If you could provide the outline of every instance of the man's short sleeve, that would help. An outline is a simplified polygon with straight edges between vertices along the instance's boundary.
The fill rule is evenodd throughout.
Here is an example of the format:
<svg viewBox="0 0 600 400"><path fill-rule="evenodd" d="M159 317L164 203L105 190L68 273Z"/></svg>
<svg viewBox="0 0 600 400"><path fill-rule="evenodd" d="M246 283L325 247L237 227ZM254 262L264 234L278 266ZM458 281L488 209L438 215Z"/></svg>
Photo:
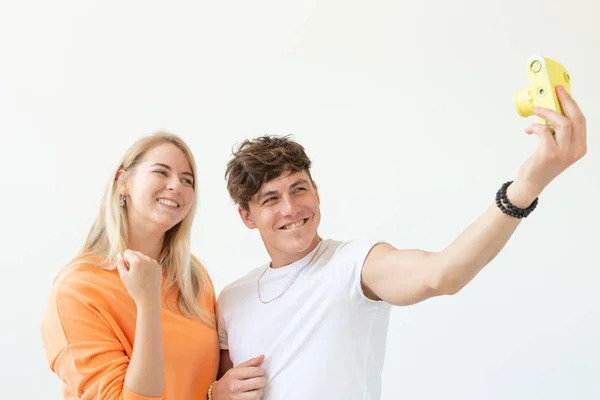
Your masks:
<svg viewBox="0 0 600 400"><path fill-rule="evenodd" d="M349 291L352 300L361 303L366 303L381 304L385 302L381 301L377 301L369 299L364 292L362 285L362 268L371 250L378 244L386 242L370 239L355 239L342 243L337 251L335 258L335 263L343 290Z"/></svg>

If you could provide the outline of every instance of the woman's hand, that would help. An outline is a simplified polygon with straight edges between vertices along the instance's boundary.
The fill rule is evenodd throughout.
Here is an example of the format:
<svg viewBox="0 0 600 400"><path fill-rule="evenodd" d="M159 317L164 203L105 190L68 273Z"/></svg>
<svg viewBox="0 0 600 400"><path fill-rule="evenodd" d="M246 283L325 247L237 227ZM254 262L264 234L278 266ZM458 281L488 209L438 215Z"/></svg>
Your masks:
<svg viewBox="0 0 600 400"><path fill-rule="evenodd" d="M139 252L127 249L123 254L118 255L117 265L120 276L127 290L133 299L138 308L150 306L160 305L160 291L162 280L162 268L157 261Z"/></svg>

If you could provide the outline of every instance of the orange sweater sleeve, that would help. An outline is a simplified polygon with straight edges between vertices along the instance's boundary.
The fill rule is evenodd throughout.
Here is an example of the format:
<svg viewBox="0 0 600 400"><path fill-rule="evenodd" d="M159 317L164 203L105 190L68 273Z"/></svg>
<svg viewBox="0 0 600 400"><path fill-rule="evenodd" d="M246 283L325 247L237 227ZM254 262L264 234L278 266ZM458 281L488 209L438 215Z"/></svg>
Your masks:
<svg viewBox="0 0 600 400"><path fill-rule="evenodd" d="M106 311L87 296L83 287L77 288L77 282L64 280L52 295L47 314L42 327L42 339L50 367L63 383L82 400L161 400L162 396L150 398L138 395L127 388L124 383L129 362L129 358L117 336L116 330L111 327L110 319L104 317Z"/></svg>

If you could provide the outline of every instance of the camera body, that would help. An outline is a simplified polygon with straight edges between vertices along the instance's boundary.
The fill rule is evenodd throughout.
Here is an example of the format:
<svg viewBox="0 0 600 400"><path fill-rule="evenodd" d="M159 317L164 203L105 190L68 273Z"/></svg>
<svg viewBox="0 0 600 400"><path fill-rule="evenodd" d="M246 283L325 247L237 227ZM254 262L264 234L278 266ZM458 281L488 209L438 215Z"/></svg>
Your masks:
<svg viewBox="0 0 600 400"><path fill-rule="evenodd" d="M562 85L570 95L571 93L570 80L570 76L564 66L554 60L542 56L534 55L527 60L527 64L528 87L517 92L514 97L515 106L520 116L527 117L534 115L534 107L540 107L547 108L563 114L560 104L556 94L556 86ZM552 125L540 116L540 123L550 125Z"/></svg>

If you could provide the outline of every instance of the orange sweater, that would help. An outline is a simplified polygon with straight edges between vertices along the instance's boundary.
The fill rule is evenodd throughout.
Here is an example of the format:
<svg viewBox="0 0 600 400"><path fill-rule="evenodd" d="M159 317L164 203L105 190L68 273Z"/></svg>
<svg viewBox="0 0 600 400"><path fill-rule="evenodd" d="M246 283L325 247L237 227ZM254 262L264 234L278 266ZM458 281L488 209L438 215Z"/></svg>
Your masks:
<svg viewBox="0 0 600 400"><path fill-rule="evenodd" d="M149 400L134 393L124 385L125 375L134 345L136 318L136 306L122 282L117 270L108 271L92 265L80 264L66 270L55 281L41 329L43 343L50 368L62 381L64 398L68 400ZM219 346L217 332L198 321L187 318L175 308L167 308L164 303L175 304L175 296L170 295L163 300L162 320L165 367L165 385L162 400L193 400L206 398L209 385L216 379L219 360ZM202 307L214 314L216 299L211 281L209 289L200 299Z"/></svg>

